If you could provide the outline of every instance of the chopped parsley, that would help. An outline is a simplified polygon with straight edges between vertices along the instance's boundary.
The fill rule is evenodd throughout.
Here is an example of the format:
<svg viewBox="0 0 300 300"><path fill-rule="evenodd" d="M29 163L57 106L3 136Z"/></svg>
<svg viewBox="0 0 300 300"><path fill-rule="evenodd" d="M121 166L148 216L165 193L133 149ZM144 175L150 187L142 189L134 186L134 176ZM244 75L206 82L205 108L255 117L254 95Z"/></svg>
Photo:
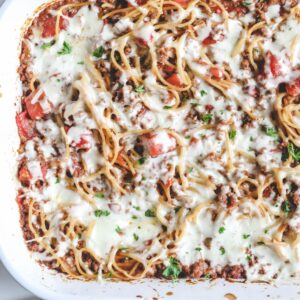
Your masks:
<svg viewBox="0 0 300 300"><path fill-rule="evenodd" d="M114 56L118 64L119 63L120 64L122 60L121 57L120 53L119 52L115 52L115 55Z"/></svg>
<svg viewBox="0 0 300 300"><path fill-rule="evenodd" d="M171 277L173 279L177 279L181 272L181 268L179 263L178 260L172 257L170 257L169 260L169 264L163 272L162 276L163 275L166 279L167 278Z"/></svg>
<svg viewBox="0 0 300 300"><path fill-rule="evenodd" d="M272 127L265 127L265 131L266 135L274 138L277 140L278 138L278 132Z"/></svg>
<svg viewBox="0 0 300 300"><path fill-rule="evenodd" d="M200 94L202 97L208 94L205 90L201 90L200 93Z"/></svg>
<svg viewBox="0 0 300 300"><path fill-rule="evenodd" d="M250 255L247 255L246 258L249 263L252 259Z"/></svg>
<svg viewBox="0 0 300 300"><path fill-rule="evenodd" d="M84 65L84 63L85 62L81 61L76 64L80 65Z"/></svg>
<svg viewBox="0 0 300 300"><path fill-rule="evenodd" d="M123 233L122 232L122 230L119 225L115 228L115 231L119 234Z"/></svg>
<svg viewBox="0 0 300 300"><path fill-rule="evenodd" d="M294 144L290 142L289 143L287 148L288 150L288 154L296 161L300 161L300 149L298 147L294 146Z"/></svg>
<svg viewBox="0 0 300 300"><path fill-rule="evenodd" d="M237 132L235 129L231 129L228 134L229 138L229 139L234 140L236 136Z"/></svg>
<svg viewBox="0 0 300 300"><path fill-rule="evenodd" d="M62 55L67 55L71 53L72 52L72 48L70 44L65 41L64 40L63 46L61 50L57 52L57 54Z"/></svg>
<svg viewBox="0 0 300 300"><path fill-rule="evenodd" d="M266 234L270 231L267 229L265 229L264 232Z"/></svg>
<svg viewBox="0 0 300 300"><path fill-rule="evenodd" d="M139 236L135 233L133 233L134 240L137 241L139 240Z"/></svg>
<svg viewBox="0 0 300 300"><path fill-rule="evenodd" d="M212 120L212 114L204 114L202 117L202 121L207 124Z"/></svg>
<svg viewBox="0 0 300 300"><path fill-rule="evenodd" d="M224 255L225 253L226 252L224 247L221 247L219 248L221 255Z"/></svg>
<svg viewBox="0 0 300 300"><path fill-rule="evenodd" d="M60 177L56 177L56 181L55 182L56 184L60 183L61 180Z"/></svg>
<svg viewBox="0 0 300 300"><path fill-rule="evenodd" d="M245 7L251 6L251 4L253 3L249 2L246 1L241 4Z"/></svg>
<svg viewBox="0 0 300 300"><path fill-rule="evenodd" d="M248 239L250 236L250 234L243 234L243 239Z"/></svg>
<svg viewBox="0 0 300 300"><path fill-rule="evenodd" d="M182 208L179 206L174 209L175 213L179 213L177 212Z"/></svg>
<svg viewBox="0 0 300 300"><path fill-rule="evenodd" d="M138 211L140 211L140 207L138 206L133 206L134 209Z"/></svg>
<svg viewBox="0 0 300 300"><path fill-rule="evenodd" d="M96 192L98 193L95 193L95 197L100 198L104 198L104 196L105 198L104 193L100 192Z"/></svg>
<svg viewBox="0 0 300 300"><path fill-rule="evenodd" d="M148 217L155 217L156 216L154 211L153 211L149 209L145 212L145 216Z"/></svg>
<svg viewBox="0 0 300 300"><path fill-rule="evenodd" d="M137 219L138 217L136 215L132 215L132 219Z"/></svg>
<svg viewBox="0 0 300 300"><path fill-rule="evenodd" d="M139 165L143 165L145 162L147 158L145 157L143 157L139 159L138 162Z"/></svg>
<svg viewBox="0 0 300 300"><path fill-rule="evenodd" d="M173 107L171 106L163 106L163 109L171 109Z"/></svg>
<svg viewBox="0 0 300 300"><path fill-rule="evenodd" d="M145 87L142 85L137 86L135 88L135 92L139 93L140 94L145 92Z"/></svg>
<svg viewBox="0 0 300 300"><path fill-rule="evenodd" d="M96 217L100 217L105 216L105 217L110 215L110 212L106 210L102 210L98 209L94 211L94 213Z"/></svg>
<svg viewBox="0 0 300 300"><path fill-rule="evenodd" d="M197 247L196 246L195 251L201 251L203 249L201 247Z"/></svg>
<svg viewBox="0 0 300 300"><path fill-rule="evenodd" d="M47 43L42 44L41 49L45 49L44 50L49 48L53 46L55 44L55 40L53 40Z"/></svg>
<svg viewBox="0 0 300 300"><path fill-rule="evenodd" d="M225 226L224 228L223 226L219 228L218 232L221 234L223 234L225 230Z"/></svg>
<svg viewBox="0 0 300 300"><path fill-rule="evenodd" d="M210 273L206 273L204 276L205 279L211 279L211 274Z"/></svg>
<svg viewBox="0 0 300 300"><path fill-rule="evenodd" d="M251 135L250 140L252 143L254 140L254 139Z"/></svg>
<svg viewBox="0 0 300 300"><path fill-rule="evenodd" d="M104 48L105 47L101 46L97 48L97 50L96 48L92 54L93 56L97 58L101 58L104 53Z"/></svg>
<svg viewBox="0 0 300 300"><path fill-rule="evenodd" d="M200 104L195 102L191 102L190 105L193 107L200 106Z"/></svg>
<svg viewBox="0 0 300 300"><path fill-rule="evenodd" d="M291 203L288 201L284 201L281 206L282 211L287 214L291 212L292 208Z"/></svg>

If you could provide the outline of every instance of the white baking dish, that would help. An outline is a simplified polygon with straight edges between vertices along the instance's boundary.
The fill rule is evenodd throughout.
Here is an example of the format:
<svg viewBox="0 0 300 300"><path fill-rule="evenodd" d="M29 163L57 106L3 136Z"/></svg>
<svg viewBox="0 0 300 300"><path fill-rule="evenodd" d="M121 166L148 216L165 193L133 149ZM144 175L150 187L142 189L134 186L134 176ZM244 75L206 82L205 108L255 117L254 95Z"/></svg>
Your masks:
<svg viewBox="0 0 300 300"><path fill-rule="evenodd" d="M25 287L43 299L107 299L133 299L139 295L146 299L151 299L155 297L161 299L171 298L184 299L224 299L224 294L231 293L236 295L238 299L300 299L300 286L293 284L285 284L276 287L264 284L232 284L221 281L210 283L204 282L191 285L184 281L176 282L162 282L158 280L146 280L136 283L101 283L69 280L62 276L46 269L41 268L34 260L26 249L19 224L19 215L17 205L15 201L16 187L15 180L16 150L18 146L18 137L15 122L15 114L18 107L16 98L21 94L16 70L18 65L19 43L22 26L27 18L31 16L37 7L46 2L45 0L7 0L0 13L0 123L0 213L1 243L0 255L3 263L15 278Z"/></svg>

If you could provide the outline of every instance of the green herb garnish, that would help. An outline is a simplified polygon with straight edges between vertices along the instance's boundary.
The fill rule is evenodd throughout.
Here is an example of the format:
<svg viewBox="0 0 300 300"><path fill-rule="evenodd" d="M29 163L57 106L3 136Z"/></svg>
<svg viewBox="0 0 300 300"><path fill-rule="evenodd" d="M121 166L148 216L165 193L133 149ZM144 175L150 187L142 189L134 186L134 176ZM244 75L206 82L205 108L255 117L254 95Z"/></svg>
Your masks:
<svg viewBox="0 0 300 300"><path fill-rule="evenodd" d="M61 180L60 177L56 177L56 181L55 182L56 184L60 183Z"/></svg>
<svg viewBox="0 0 300 300"><path fill-rule="evenodd" d="M53 40L47 43L42 44L41 48L45 50L46 49L50 48L51 47L55 44L55 40Z"/></svg>
<svg viewBox="0 0 300 300"><path fill-rule="evenodd" d="M229 138L229 139L234 140L236 136L237 132L235 129L231 129L228 134Z"/></svg>
<svg viewBox="0 0 300 300"><path fill-rule="evenodd" d="M195 251L201 251L203 249L201 247L197 247L196 246Z"/></svg>
<svg viewBox="0 0 300 300"><path fill-rule="evenodd" d="M265 127L265 129L266 135L274 138L277 140L278 138L278 132L272 127Z"/></svg>
<svg viewBox="0 0 300 300"><path fill-rule="evenodd" d="M98 209L99 210L95 210L94 213L96 217L100 217L105 216L105 217L110 215L110 212L106 210L102 210Z"/></svg>
<svg viewBox="0 0 300 300"><path fill-rule="evenodd" d="M204 276L205 279L211 279L211 274L210 273L206 273Z"/></svg>
<svg viewBox="0 0 300 300"><path fill-rule="evenodd" d="M104 198L105 197L104 193L100 192L96 192L98 193L95 193L95 197L100 198Z"/></svg>
<svg viewBox="0 0 300 300"><path fill-rule="evenodd" d="M225 226L224 228L223 226L219 228L218 232L221 234L223 234L225 230Z"/></svg>
<svg viewBox="0 0 300 300"><path fill-rule="evenodd" d="M289 155L296 161L300 161L300 149L298 147L294 146L294 144L290 142L289 141L288 147L287 147Z"/></svg>
<svg viewBox="0 0 300 300"><path fill-rule="evenodd" d="M173 279L177 279L181 272L181 268L179 263L178 260L172 257L170 257L169 260L169 264L163 272L163 274L162 275L167 278L171 277Z"/></svg>
<svg viewBox="0 0 300 300"><path fill-rule="evenodd" d="M145 87L142 85L137 86L135 88L135 92L139 93L140 94L145 92Z"/></svg>
<svg viewBox="0 0 300 300"><path fill-rule="evenodd" d="M200 93L200 94L202 97L208 94L205 90L201 90Z"/></svg>
<svg viewBox="0 0 300 300"><path fill-rule="evenodd" d="M179 213L177 212L182 208L179 206L174 209L175 213Z"/></svg>
<svg viewBox="0 0 300 300"><path fill-rule="evenodd" d="M247 255L246 258L249 263L252 259L250 255Z"/></svg>
<svg viewBox="0 0 300 300"><path fill-rule="evenodd" d="M224 255L225 253L226 252L224 247L221 247L219 248L221 255Z"/></svg>
<svg viewBox="0 0 300 300"><path fill-rule="evenodd" d="M171 106L163 106L163 109L171 109L173 107Z"/></svg>
<svg viewBox="0 0 300 300"><path fill-rule="evenodd" d="M69 45L66 41L63 43L63 47L59 52L58 50L57 54L62 55L66 55L71 53L72 52L72 48L70 44Z"/></svg>
<svg viewBox="0 0 300 300"><path fill-rule="evenodd" d="M123 233L122 232L122 230L119 226L119 224L115 229L115 231L119 234Z"/></svg>
<svg viewBox="0 0 300 300"><path fill-rule="evenodd" d="M241 4L246 7L247 7L251 5L253 3L249 2L246 1Z"/></svg>
<svg viewBox="0 0 300 300"><path fill-rule="evenodd" d="M286 200L286 201L283 202L281 206L282 211L287 214L291 212L292 208L292 207L290 202Z"/></svg>
<svg viewBox="0 0 300 300"><path fill-rule="evenodd" d="M141 158L137 161L139 165L143 165L145 162L147 158L145 157L143 157Z"/></svg>
<svg viewBox="0 0 300 300"><path fill-rule="evenodd" d="M119 52L115 52L115 55L114 56L118 64L119 63L120 64L122 60L121 57L120 53Z"/></svg>
<svg viewBox="0 0 300 300"><path fill-rule="evenodd" d="M250 234L243 234L243 239L248 239L250 236Z"/></svg>
<svg viewBox="0 0 300 300"><path fill-rule="evenodd" d="M139 240L139 236L135 233L133 235L135 241L138 241Z"/></svg>
<svg viewBox="0 0 300 300"><path fill-rule="evenodd" d="M153 211L149 209L145 212L145 216L148 217L155 217L156 216L154 211Z"/></svg>
<svg viewBox="0 0 300 300"><path fill-rule="evenodd" d="M93 56L97 58L101 58L104 53L104 49L103 46L98 47L97 50L96 48L92 54Z"/></svg>
<svg viewBox="0 0 300 300"><path fill-rule="evenodd" d="M208 124L212 119L212 114L206 114L201 117L203 118L201 118L204 123Z"/></svg>

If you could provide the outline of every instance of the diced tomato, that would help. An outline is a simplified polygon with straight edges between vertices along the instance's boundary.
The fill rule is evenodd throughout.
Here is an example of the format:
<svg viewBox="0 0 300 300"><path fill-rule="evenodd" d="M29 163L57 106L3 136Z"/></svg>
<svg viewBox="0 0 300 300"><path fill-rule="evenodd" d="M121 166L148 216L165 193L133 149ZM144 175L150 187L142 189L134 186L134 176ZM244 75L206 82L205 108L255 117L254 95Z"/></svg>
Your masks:
<svg viewBox="0 0 300 300"><path fill-rule="evenodd" d="M29 186L30 185L30 181L32 178L32 176L28 169L26 165L23 165L19 170L18 174L18 178L21 183L22 184L26 186Z"/></svg>
<svg viewBox="0 0 300 300"><path fill-rule="evenodd" d="M196 63L201 65L206 66L209 64L203 60L199 59L198 59L194 61L196 62Z"/></svg>
<svg viewBox="0 0 300 300"><path fill-rule="evenodd" d="M223 73L222 72L219 68L215 67L211 67L210 70L211 75L217 79L221 79L223 77Z"/></svg>
<svg viewBox="0 0 300 300"><path fill-rule="evenodd" d="M277 77L281 75L281 67L278 60L276 56L274 55L269 51L268 50L267 57L267 58L269 62L271 72L273 76L273 77Z"/></svg>
<svg viewBox="0 0 300 300"><path fill-rule="evenodd" d="M67 134L70 128L69 126L64 125L64 129Z"/></svg>
<svg viewBox="0 0 300 300"><path fill-rule="evenodd" d="M296 96L300 94L300 78L299 76L296 80L290 83L286 84L286 90L288 94L292 96Z"/></svg>
<svg viewBox="0 0 300 300"><path fill-rule="evenodd" d="M194 144L198 143L199 139L198 139L194 137L192 137L190 141L190 144Z"/></svg>
<svg viewBox="0 0 300 300"><path fill-rule="evenodd" d="M165 186L167 189L171 187L173 183L173 178L169 178L165 184Z"/></svg>
<svg viewBox="0 0 300 300"><path fill-rule="evenodd" d="M91 147L90 143L86 138L82 137L81 137L78 143L72 143L72 147L73 146L78 149L88 151Z"/></svg>
<svg viewBox="0 0 300 300"><path fill-rule="evenodd" d="M126 169L128 169L128 165L124 158L123 153L123 149L118 155L117 160L117 164L122 167Z"/></svg>
<svg viewBox="0 0 300 300"><path fill-rule="evenodd" d="M190 1L191 0L175 0L173 1L179 4L184 6L188 4Z"/></svg>
<svg viewBox="0 0 300 300"><path fill-rule="evenodd" d="M67 174L69 177L71 173L71 176L75 177L79 177L83 175L84 173L84 169L82 163L80 161L79 154L74 152L72 152L71 155L72 165L67 170L68 173ZM70 173L69 175L68 174L69 173Z"/></svg>
<svg viewBox="0 0 300 300"><path fill-rule="evenodd" d="M172 151L176 149L176 139L172 136L170 134L166 134L161 132L159 133L151 133L143 135L142 139L143 139L145 145L147 150L151 157L156 157L162 154Z"/></svg>
<svg viewBox="0 0 300 300"><path fill-rule="evenodd" d="M45 114L41 105L39 102L41 100L45 97L45 93L44 92L39 96L38 101L37 101L34 103L32 103L32 99L33 99L37 92L38 91L36 91L31 94L24 100L26 107L28 113L31 119L35 120L43 118L43 117Z"/></svg>
<svg viewBox="0 0 300 300"><path fill-rule="evenodd" d="M211 7L212 11L218 14L221 14L222 12L221 8L217 5L211 5Z"/></svg>
<svg viewBox="0 0 300 300"><path fill-rule="evenodd" d="M209 104L207 105L205 105L205 109L209 112L211 112L214 108L214 106Z"/></svg>
<svg viewBox="0 0 300 300"><path fill-rule="evenodd" d="M150 39L149 41L146 40L142 38L136 38L137 43L141 46L143 47L147 47L149 42L150 41L150 42L153 41L153 37L154 36L150 35Z"/></svg>
<svg viewBox="0 0 300 300"><path fill-rule="evenodd" d="M18 193L16 197L16 201L19 206L22 205L23 201L24 195L21 189L18 191Z"/></svg>
<svg viewBox="0 0 300 300"><path fill-rule="evenodd" d="M48 16L41 20L40 25L42 28L42 36L43 38L47 38L55 36L56 30L56 16ZM60 30L65 30L67 27L69 23L68 22L65 18L61 17L60 19L59 26Z"/></svg>
<svg viewBox="0 0 300 300"><path fill-rule="evenodd" d="M216 41L210 36L212 35L209 36L202 41L202 44L206 46L211 45L216 43Z"/></svg>
<svg viewBox="0 0 300 300"><path fill-rule="evenodd" d="M173 73L171 76L166 79L168 83L174 86L180 87L182 83L181 82L179 75L177 73Z"/></svg>
<svg viewBox="0 0 300 300"><path fill-rule="evenodd" d="M136 3L139 5L143 5L147 3L149 1L147 0L136 0ZM129 2L129 4L130 4L130 3Z"/></svg>
<svg viewBox="0 0 300 300"><path fill-rule="evenodd" d="M47 174L48 168L48 166L46 162L44 161L42 162L40 162L41 170L43 178L45 179Z"/></svg>
<svg viewBox="0 0 300 300"><path fill-rule="evenodd" d="M170 65L162 65L162 67L163 71L169 73L173 73L175 71L175 67L174 67Z"/></svg>
<svg viewBox="0 0 300 300"><path fill-rule="evenodd" d="M26 112L23 112L16 115L16 121L18 129L19 134L22 139L27 140L33 138L35 135L35 122L29 119Z"/></svg>

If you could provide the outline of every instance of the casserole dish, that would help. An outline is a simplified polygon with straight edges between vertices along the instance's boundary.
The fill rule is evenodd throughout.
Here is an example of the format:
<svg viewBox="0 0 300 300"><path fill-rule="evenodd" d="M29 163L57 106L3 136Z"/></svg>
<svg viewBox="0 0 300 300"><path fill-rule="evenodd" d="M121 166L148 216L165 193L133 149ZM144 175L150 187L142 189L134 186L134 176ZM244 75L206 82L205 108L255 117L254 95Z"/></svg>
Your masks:
<svg viewBox="0 0 300 300"><path fill-rule="evenodd" d="M146 280L134 283L107 283L101 284L94 282L88 282L68 280L60 275L39 266L30 255L25 246L20 229L18 209L15 201L16 187L15 183L16 163L16 151L19 144L15 122L16 101L20 94L20 87L16 70L18 65L19 43L22 27L28 18L32 16L36 8L46 2L38 0L22 1L15 0L6 2L1 13L1 26L0 31L2 38L0 82L1 86L0 117L1 138L3 142L0 149L1 157L0 165L2 170L0 192L3 199L1 203L1 223L2 227L1 256L4 264L12 274L20 283L43 299L95 299L101 297L112 299L124 298L131 299L137 297L148 299L155 298L168 298L173 297L179 299L186 297L193 299L198 299L202 297L206 299L219 299L226 296L234 300L234 295L239 299L250 299L255 297L275 299L279 297L291 299L297 299L298 289L297 285L281 284L279 288L268 285L256 284L246 285L229 283L221 281L210 283L189 284L184 281L174 282L161 282L157 280Z"/></svg>

